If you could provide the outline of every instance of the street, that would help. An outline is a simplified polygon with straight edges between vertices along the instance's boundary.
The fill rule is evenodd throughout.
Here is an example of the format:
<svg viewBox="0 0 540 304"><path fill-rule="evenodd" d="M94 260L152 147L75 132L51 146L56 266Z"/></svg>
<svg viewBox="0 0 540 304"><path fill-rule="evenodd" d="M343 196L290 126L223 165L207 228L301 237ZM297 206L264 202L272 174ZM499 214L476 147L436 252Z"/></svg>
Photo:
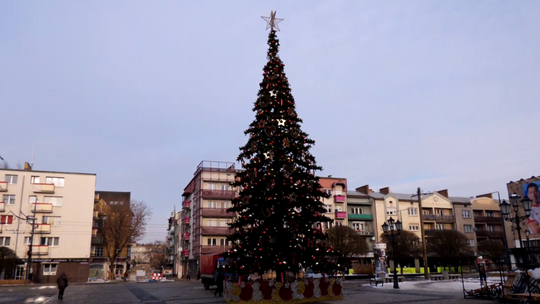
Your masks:
<svg viewBox="0 0 540 304"><path fill-rule="evenodd" d="M65 303L90 304L94 303L105 304L120 304L137 303L160 304L192 304L226 303L224 299L214 297L213 290L205 290L199 280L177 281L136 283L124 282L102 283L84 283L69 285L65 293L64 300L57 299L57 286L46 285L0 286L0 303L7 304L36 303ZM400 289L393 289L391 284L376 287L372 286L365 280L353 280L344 282L344 299L319 303L347 304L368 303L433 303L442 304L461 303L465 302L462 291L463 287L461 281L408 281L400 283ZM465 284L467 289L476 288L477 282L470 282Z"/></svg>

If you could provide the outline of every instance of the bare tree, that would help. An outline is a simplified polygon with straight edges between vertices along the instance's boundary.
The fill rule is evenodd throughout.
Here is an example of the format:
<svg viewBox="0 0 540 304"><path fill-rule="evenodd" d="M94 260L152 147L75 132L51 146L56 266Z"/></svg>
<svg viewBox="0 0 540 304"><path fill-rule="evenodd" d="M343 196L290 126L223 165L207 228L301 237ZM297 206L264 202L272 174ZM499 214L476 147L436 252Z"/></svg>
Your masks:
<svg viewBox="0 0 540 304"><path fill-rule="evenodd" d="M10 167L9 163L2 158L1 160L0 158L0 169L10 169Z"/></svg>
<svg viewBox="0 0 540 304"><path fill-rule="evenodd" d="M147 220L151 215L152 211L144 201L135 201L133 199L129 205L101 205L99 213L103 215L103 225L102 232L106 249L106 255L110 261L108 279L114 279L114 262L123 250L127 249L128 244L139 241L145 235Z"/></svg>
<svg viewBox="0 0 540 304"><path fill-rule="evenodd" d="M364 255L369 251L365 238L359 235L355 230L350 227L341 225L337 225L332 228L327 230L328 238L328 244L341 253L345 257L351 257L355 255Z"/></svg>
<svg viewBox="0 0 540 304"><path fill-rule="evenodd" d="M11 249L7 247L0 247L0 273L4 272L5 274L5 278L13 278L15 273L15 269L17 265L21 262L14 251Z"/></svg>
<svg viewBox="0 0 540 304"><path fill-rule="evenodd" d="M395 253L392 241L392 236L390 235L381 234L381 238L382 242L386 244L386 252L387 256L395 260L395 268L399 262L412 258L420 257L422 250L420 244L420 238L414 233L409 231L403 230L398 235L394 235L395 247ZM403 267L404 263L401 263L401 273L403 273Z"/></svg>
<svg viewBox="0 0 540 304"><path fill-rule="evenodd" d="M156 269L160 269L165 267L169 264L168 261L168 253L167 248L164 242L158 241L156 241L150 248L149 246L150 252L149 251L150 257L150 263L152 268Z"/></svg>
<svg viewBox="0 0 540 304"><path fill-rule="evenodd" d="M459 260L466 259L470 259L474 254L468 242L468 237L459 231L446 229L447 230L436 230L427 240L427 250L429 255L440 258L443 258L447 265L443 266L452 266Z"/></svg>
<svg viewBox="0 0 540 304"><path fill-rule="evenodd" d="M501 259L507 256L507 252L504 244L501 240L491 239L487 239L478 243L478 248L479 254L496 264L500 264Z"/></svg>

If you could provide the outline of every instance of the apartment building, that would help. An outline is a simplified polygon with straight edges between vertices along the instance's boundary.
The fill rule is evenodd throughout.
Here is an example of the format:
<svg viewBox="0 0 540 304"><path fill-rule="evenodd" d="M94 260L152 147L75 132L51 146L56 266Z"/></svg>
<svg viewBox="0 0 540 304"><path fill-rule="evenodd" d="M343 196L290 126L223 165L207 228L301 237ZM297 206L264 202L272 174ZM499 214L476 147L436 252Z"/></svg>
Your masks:
<svg viewBox="0 0 540 304"><path fill-rule="evenodd" d="M47 171L34 171L27 162L24 170L6 169L0 169L0 193L2 197L0 204L0 245L12 249L23 262L16 270L11 279L23 279L27 277L28 263L31 259L30 276L35 283L52 283L56 282L57 273L63 272L67 274L71 282L87 282L90 257L90 245L92 234L92 216L96 178L96 174Z"/></svg>
<svg viewBox="0 0 540 304"><path fill-rule="evenodd" d="M182 271L181 254L182 246L182 242L185 236L189 239L189 235L184 235L181 229L182 223L183 211L176 211L176 207L170 217L168 226L166 243L168 255L168 261L172 269L172 276L181 278Z"/></svg>
<svg viewBox="0 0 540 304"><path fill-rule="evenodd" d="M326 177L320 177L319 182L323 189L331 197L321 199L327 210L326 216L334 220L334 222L325 222L323 229L328 229L335 225L341 225L348 226L347 215L347 180L344 178L335 178L331 176Z"/></svg>
<svg viewBox="0 0 540 304"><path fill-rule="evenodd" d="M103 228L104 222L107 218L105 205L113 206L117 205L129 207L131 202L131 192L105 191L95 191L93 209L93 213L91 247L91 257L89 273L89 278L100 278L107 279L109 271L109 265L113 262L115 277L119 278L123 276L124 272L129 269L129 260L130 246L126 246L120 251L118 256L114 261L110 261L108 257L108 250L117 250L110 247L105 241Z"/></svg>
<svg viewBox="0 0 540 304"><path fill-rule="evenodd" d="M357 187L354 191L346 191L347 199L346 203L347 207L347 212L348 226L355 230L360 235L364 238L368 246L369 253L364 256L366 258L374 258L374 250L375 238L374 231L377 231L374 227L374 210L372 205L373 203L368 194L370 191L368 186Z"/></svg>
<svg viewBox="0 0 540 304"><path fill-rule="evenodd" d="M185 188L183 194L183 210L181 222L181 238L182 276L189 275L196 279L199 269L201 255L220 253L229 249L229 244L226 239L230 232L227 222L231 222L235 215L226 211L231 205L231 200L237 195L237 191L231 187L230 183L234 181L236 171L234 162L202 161L197 167L194 176Z"/></svg>

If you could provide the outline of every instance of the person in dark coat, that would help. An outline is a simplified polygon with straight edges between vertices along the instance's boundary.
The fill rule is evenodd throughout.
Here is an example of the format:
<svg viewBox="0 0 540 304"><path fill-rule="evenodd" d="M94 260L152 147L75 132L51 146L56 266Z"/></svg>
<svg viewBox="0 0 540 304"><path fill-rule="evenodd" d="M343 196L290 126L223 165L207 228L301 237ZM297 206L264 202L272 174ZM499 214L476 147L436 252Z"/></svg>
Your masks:
<svg viewBox="0 0 540 304"><path fill-rule="evenodd" d="M223 271L220 267L217 272L216 281L216 283L215 281L217 287L215 292L214 293L215 296L217 296L221 297L223 292L223 286L224 276Z"/></svg>
<svg viewBox="0 0 540 304"><path fill-rule="evenodd" d="M57 280L58 289L59 289L58 299L63 299L65 289L68 287L68 279L65 273L61 273Z"/></svg>

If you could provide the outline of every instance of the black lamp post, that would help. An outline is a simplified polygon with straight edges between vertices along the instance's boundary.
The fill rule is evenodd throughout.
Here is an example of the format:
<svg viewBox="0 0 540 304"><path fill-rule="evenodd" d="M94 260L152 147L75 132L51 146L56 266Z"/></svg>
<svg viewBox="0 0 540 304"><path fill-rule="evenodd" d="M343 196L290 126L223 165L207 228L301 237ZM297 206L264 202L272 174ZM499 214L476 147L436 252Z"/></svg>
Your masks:
<svg viewBox="0 0 540 304"><path fill-rule="evenodd" d="M518 234L520 248L523 248L523 244L521 236L521 222L528 218L529 218L532 206L532 201L527 197L523 198L520 202L520 196L514 192L510 197L510 204L504 200L500 205L501 212L503 216L504 220L514 223ZM520 203L521 202L525 211L525 215L519 215ZM509 208L512 207L512 210Z"/></svg>
<svg viewBox="0 0 540 304"><path fill-rule="evenodd" d="M382 225L383 230L385 235L391 235L393 259L394 268L393 271L393 288L398 289L399 289L397 273L396 251L395 236L400 234L402 230L402 223L398 220L399 221L395 221L392 217L389 220Z"/></svg>
<svg viewBox="0 0 540 304"><path fill-rule="evenodd" d="M520 249L515 251L517 254L519 251L519 256L516 257L518 261L522 261L521 264L522 268L524 268L524 283L526 281L527 291L531 297L531 290L529 284L529 276L527 268L529 261L528 252L527 248L523 248L523 242L521 236L521 223L529 217L531 212L532 204L532 200L526 196L520 201L521 197L514 192L510 197L510 204L504 200L500 205L501 212L503 216L504 220L508 221L513 223L518 234L519 244ZM519 215L520 203L523 205L524 212L525 210L525 215ZM527 239L529 234L526 231Z"/></svg>

